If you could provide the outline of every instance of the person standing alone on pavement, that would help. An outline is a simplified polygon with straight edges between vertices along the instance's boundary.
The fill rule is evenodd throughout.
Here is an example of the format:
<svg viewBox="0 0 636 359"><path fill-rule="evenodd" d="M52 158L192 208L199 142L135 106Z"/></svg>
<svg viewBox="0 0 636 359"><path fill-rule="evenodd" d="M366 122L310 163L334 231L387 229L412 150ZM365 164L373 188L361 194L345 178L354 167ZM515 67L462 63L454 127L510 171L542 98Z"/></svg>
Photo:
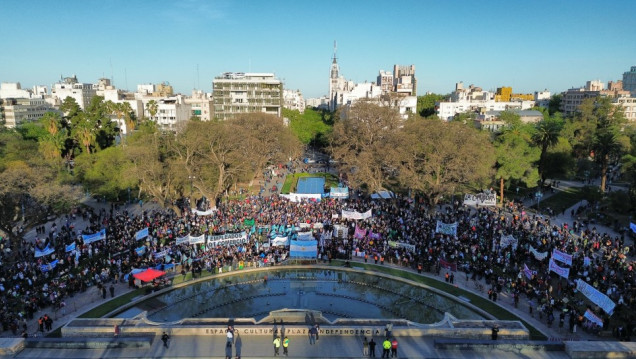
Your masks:
<svg viewBox="0 0 636 359"><path fill-rule="evenodd" d="M163 332L161 339L163 342L163 346L166 348L168 348L168 342L170 338L168 334L165 332Z"/></svg>
<svg viewBox="0 0 636 359"><path fill-rule="evenodd" d="M375 357L375 350L376 344L372 337L369 343L369 353L370 357L376 358Z"/></svg>
<svg viewBox="0 0 636 359"><path fill-rule="evenodd" d="M279 354L279 349L281 345L281 341L280 337L276 336L274 340L273 339L274 352L274 356L278 356Z"/></svg>
<svg viewBox="0 0 636 359"><path fill-rule="evenodd" d="M363 346L363 356L365 356L365 357L369 355L369 342L368 342L366 337L364 337Z"/></svg>

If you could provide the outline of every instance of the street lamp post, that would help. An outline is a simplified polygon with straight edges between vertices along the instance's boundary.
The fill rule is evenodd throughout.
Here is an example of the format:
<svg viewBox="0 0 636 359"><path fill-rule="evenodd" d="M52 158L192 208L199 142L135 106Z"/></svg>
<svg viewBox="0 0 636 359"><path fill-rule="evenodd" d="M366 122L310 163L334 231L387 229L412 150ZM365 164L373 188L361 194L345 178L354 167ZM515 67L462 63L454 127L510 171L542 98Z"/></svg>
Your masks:
<svg viewBox="0 0 636 359"><path fill-rule="evenodd" d="M537 210L541 209L540 208L540 201L543 195L543 193L539 190L538 190L535 195L537 200Z"/></svg>

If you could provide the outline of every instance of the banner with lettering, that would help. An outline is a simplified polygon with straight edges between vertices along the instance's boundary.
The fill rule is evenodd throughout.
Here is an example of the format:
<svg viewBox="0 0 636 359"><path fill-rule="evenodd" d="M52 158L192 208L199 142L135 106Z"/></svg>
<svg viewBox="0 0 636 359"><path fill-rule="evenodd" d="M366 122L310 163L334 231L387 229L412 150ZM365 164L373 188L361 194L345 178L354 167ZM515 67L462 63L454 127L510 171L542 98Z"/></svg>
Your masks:
<svg viewBox="0 0 636 359"><path fill-rule="evenodd" d="M342 210L341 214L343 219L344 219L364 220L372 217L372 211L371 209L363 213L358 212L354 211Z"/></svg>
<svg viewBox="0 0 636 359"><path fill-rule="evenodd" d="M518 240L511 235L506 235L508 236L501 236L501 239L500 244L502 248L505 248L509 246L513 246L511 247L516 250L516 249L518 245Z"/></svg>
<svg viewBox="0 0 636 359"><path fill-rule="evenodd" d="M497 198L496 193L480 193L475 195L471 194L465 194L464 201L464 205L481 206L496 206Z"/></svg>
<svg viewBox="0 0 636 359"><path fill-rule="evenodd" d="M149 236L149 228L147 227L137 232L135 235L136 240L140 240Z"/></svg>
<svg viewBox="0 0 636 359"><path fill-rule="evenodd" d="M208 236L206 247L209 249L221 245L225 246L230 245L239 244L248 242L247 232L240 232L238 233L228 233L221 235L212 235Z"/></svg>
<svg viewBox="0 0 636 359"><path fill-rule="evenodd" d="M357 226L355 228L354 234L354 238L361 239L363 239L366 235L366 229L361 228Z"/></svg>
<svg viewBox="0 0 636 359"><path fill-rule="evenodd" d="M388 241L388 245L393 248L403 248L413 252L415 251L415 245L403 242L392 241Z"/></svg>
<svg viewBox="0 0 636 359"><path fill-rule="evenodd" d="M569 277L569 273L570 269L568 268L559 267L552 258L551 258L549 262L549 271L553 271L554 272L560 276L567 279Z"/></svg>
<svg viewBox="0 0 636 359"><path fill-rule="evenodd" d="M168 250L166 249L163 250L159 252L154 253L153 255L155 259L164 257L168 254Z"/></svg>
<svg viewBox="0 0 636 359"><path fill-rule="evenodd" d="M436 229L436 233L440 233L448 235L452 235L456 236L457 234L457 230L458 224L457 222L449 224L444 223L438 220L437 222Z"/></svg>
<svg viewBox="0 0 636 359"><path fill-rule="evenodd" d="M586 309L588 310L584 313L584 317L586 318L597 325L601 327L603 327L603 320L592 312L590 309Z"/></svg>
<svg viewBox="0 0 636 359"><path fill-rule="evenodd" d="M607 314L611 315L615 307L615 303L608 297L604 294L599 291L595 288L584 281L580 279L576 279L576 289L579 291L591 301L603 309Z"/></svg>
<svg viewBox="0 0 636 359"><path fill-rule="evenodd" d="M103 229L98 232L91 234L86 235L82 234L82 240L83 240L85 244L89 244L93 242L95 242L99 240L104 240L106 237L106 229Z"/></svg>
<svg viewBox="0 0 636 359"><path fill-rule="evenodd" d="M65 247L65 252L70 252L76 250L76 243L74 242L70 244Z"/></svg>
<svg viewBox="0 0 636 359"><path fill-rule="evenodd" d="M537 273L537 271L534 271L530 269L529 268L525 263L523 271L525 275L528 279L531 279L533 275L536 275Z"/></svg>
<svg viewBox="0 0 636 359"><path fill-rule="evenodd" d="M183 237L177 237L176 239L176 243L174 244L178 245L185 244L189 244L190 242L190 237L191 236L187 235Z"/></svg>
<svg viewBox="0 0 636 359"><path fill-rule="evenodd" d="M530 251L536 259L540 261L546 258L548 254L547 252L539 252L533 247L531 245L529 249Z"/></svg>
<svg viewBox="0 0 636 359"><path fill-rule="evenodd" d="M553 249L552 256L552 258L566 264L571 266L572 264L572 255L560 251L556 249Z"/></svg>
<svg viewBox="0 0 636 359"><path fill-rule="evenodd" d="M35 258L37 258L48 255L52 254L54 251L55 250L48 245L43 249L41 250L36 247L35 250Z"/></svg>
<svg viewBox="0 0 636 359"><path fill-rule="evenodd" d="M198 244L205 243L205 235L202 234L202 235L195 237L191 236L188 236L188 240L189 244Z"/></svg>

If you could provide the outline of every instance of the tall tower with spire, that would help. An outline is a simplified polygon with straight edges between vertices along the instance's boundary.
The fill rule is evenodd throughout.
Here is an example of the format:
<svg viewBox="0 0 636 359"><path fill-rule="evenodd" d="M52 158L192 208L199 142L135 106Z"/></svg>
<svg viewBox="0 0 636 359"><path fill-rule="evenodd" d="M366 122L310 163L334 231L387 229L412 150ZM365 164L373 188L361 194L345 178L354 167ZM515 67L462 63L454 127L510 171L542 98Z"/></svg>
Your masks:
<svg viewBox="0 0 636 359"><path fill-rule="evenodd" d="M338 67L336 52L337 54L337 44L334 40L334 50L332 62L330 72L329 95L329 108L332 112L336 109L337 105L337 93L340 87L340 82L339 65Z"/></svg>

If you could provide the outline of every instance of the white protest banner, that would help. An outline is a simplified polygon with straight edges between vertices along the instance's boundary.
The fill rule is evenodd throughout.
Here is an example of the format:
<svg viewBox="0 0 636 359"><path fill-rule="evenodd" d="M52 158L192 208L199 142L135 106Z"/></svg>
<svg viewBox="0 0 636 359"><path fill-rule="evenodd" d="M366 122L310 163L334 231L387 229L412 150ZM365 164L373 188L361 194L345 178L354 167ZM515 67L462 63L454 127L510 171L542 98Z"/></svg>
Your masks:
<svg viewBox="0 0 636 359"><path fill-rule="evenodd" d="M552 259L557 260L561 262L571 266L572 264L572 255L560 251L556 249L553 249L552 255Z"/></svg>
<svg viewBox="0 0 636 359"><path fill-rule="evenodd" d="M501 239L500 244L502 248L505 248L509 246L512 246L513 249L516 249L518 244L518 240L511 235L507 235L509 236L501 236Z"/></svg>
<svg viewBox="0 0 636 359"><path fill-rule="evenodd" d="M106 237L106 229L103 229L98 232L91 234L86 235L82 234L82 239L84 242L84 244L89 244L93 242L95 242L99 240L104 240Z"/></svg>
<svg viewBox="0 0 636 359"><path fill-rule="evenodd" d="M539 252L534 248L531 245L529 249L530 251L536 259L540 261L546 258L548 254L547 252Z"/></svg>
<svg viewBox="0 0 636 359"><path fill-rule="evenodd" d="M444 223L438 220L437 222L436 229L436 233L439 233L456 236L457 234L457 230L458 224L457 222L449 224Z"/></svg>
<svg viewBox="0 0 636 359"><path fill-rule="evenodd" d="M189 235L188 238L189 245L190 244L197 244L204 243L205 241L205 235L202 235L195 237Z"/></svg>
<svg viewBox="0 0 636 359"><path fill-rule="evenodd" d="M410 251L414 252L416 248L415 245L403 242L392 241L388 241L388 245L391 247L395 248L397 247L406 249Z"/></svg>
<svg viewBox="0 0 636 359"><path fill-rule="evenodd" d="M177 237L176 239L176 243L177 245L184 244L189 244L190 238L190 237L191 236L187 235L183 237Z"/></svg>
<svg viewBox="0 0 636 359"><path fill-rule="evenodd" d="M270 242L272 246L284 246L289 245L289 240L287 236L278 236L274 238L270 241Z"/></svg>
<svg viewBox="0 0 636 359"><path fill-rule="evenodd" d="M579 291L591 301L603 309L607 314L611 315L615 307L615 303L608 297L604 294L600 292L592 286L580 279L576 279L576 289Z"/></svg>
<svg viewBox="0 0 636 359"><path fill-rule="evenodd" d="M149 228L147 227L137 232L135 235L136 240L140 240L144 238L149 236Z"/></svg>
<svg viewBox="0 0 636 359"><path fill-rule="evenodd" d="M238 233L228 233L221 235L212 235L208 236L207 245L206 243L206 248L210 249L215 247L219 245L231 245L245 243L248 241L247 232L240 232Z"/></svg>
<svg viewBox="0 0 636 359"><path fill-rule="evenodd" d="M549 271L553 271L554 272L560 276L567 279L569 277L569 273L570 269L568 268L564 268L560 267L556 264L552 258L551 258L549 262Z"/></svg>
<svg viewBox="0 0 636 359"><path fill-rule="evenodd" d="M496 206L497 198L496 193L480 193L475 195L471 194L465 194L463 205L481 206Z"/></svg>
<svg viewBox="0 0 636 359"><path fill-rule="evenodd" d="M196 208L192 208L191 211L199 216L205 216L212 215L216 210L215 208L204 211L197 210Z"/></svg>
<svg viewBox="0 0 636 359"><path fill-rule="evenodd" d="M603 322L601 318L600 318L596 315L589 309L588 308L584 315L585 319L586 318L597 325L601 327L603 327Z"/></svg>
<svg viewBox="0 0 636 359"><path fill-rule="evenodd" d="M372 211L371 209L363 213L358 212L354 211L342 210L341 215L343 219L344 219L364 220L372 217Z"/></svg>
<svg viewBox="0 0 636 359"><path fill-rule="evenodd" d="M153 254L154 258L161 258L167 255L169 250L165 249L163 251L157 252Z"/></svg>

